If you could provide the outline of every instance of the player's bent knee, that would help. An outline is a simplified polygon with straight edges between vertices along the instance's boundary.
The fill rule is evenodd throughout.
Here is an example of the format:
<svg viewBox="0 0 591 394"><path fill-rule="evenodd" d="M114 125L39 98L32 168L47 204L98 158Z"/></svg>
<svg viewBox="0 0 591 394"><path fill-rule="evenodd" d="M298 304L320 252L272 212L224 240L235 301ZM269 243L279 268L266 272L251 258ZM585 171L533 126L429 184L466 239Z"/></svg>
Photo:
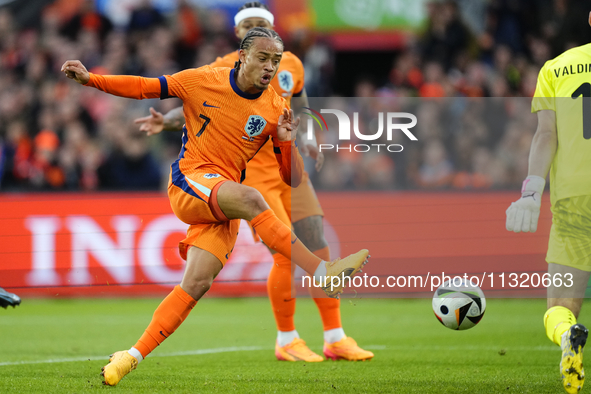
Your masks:
<svg viewBox="0 0 591 394"><path fill-rule="evenodd" d="M251 220L259 214L270 208L259 191L253 188L245 185L238 184L234 182L225 182L219 189L217 197L219 206L227 218L232 219L240 219Z"/></svg>
<svg viewBox="0 0 591 394"><path fill-rule="evenodd" d="M242 197L247 209L253 216L253 217L261 213L269 208L261 193L257 190L253 188L249 187L245 187Z"/></svg>

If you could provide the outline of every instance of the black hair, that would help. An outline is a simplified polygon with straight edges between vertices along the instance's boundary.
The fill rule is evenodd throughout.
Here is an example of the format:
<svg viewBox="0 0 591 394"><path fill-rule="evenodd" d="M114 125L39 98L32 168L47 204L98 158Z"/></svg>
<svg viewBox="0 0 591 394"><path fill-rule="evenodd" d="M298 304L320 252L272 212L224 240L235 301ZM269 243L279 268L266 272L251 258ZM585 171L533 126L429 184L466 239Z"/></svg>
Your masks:
<svg viewBox="0 0 591 394"><path fill-rule="evenodd" d="M283 47L284 45L282 40L278 33L273 30L261 27L254 27L247 32L240 45L241 50L248 51L252 45L255 38L270 38L275 40L280 43ZM235 69L239 71L241 62L239 59L235 64ZM251 4L250 2L246 4Z"/></svg>
<svg viewBox="0 0 591 394"><path fill-rule="evenodd" d="M256 1L254 2L248 2L241 6L238 11L241 11L245 9L252 8L262 8L268 10L270 9L264 4L260 2Z"/></svg>

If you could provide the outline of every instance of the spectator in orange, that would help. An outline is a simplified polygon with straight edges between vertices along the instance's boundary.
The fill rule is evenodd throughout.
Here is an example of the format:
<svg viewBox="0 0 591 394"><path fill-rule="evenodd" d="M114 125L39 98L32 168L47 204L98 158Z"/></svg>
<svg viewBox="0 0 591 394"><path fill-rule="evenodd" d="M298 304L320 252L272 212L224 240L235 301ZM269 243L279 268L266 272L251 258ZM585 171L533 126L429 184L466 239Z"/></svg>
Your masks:
<svg viewBox="0 0 591 394"><path fill-rule="evenodd" d="M8 124L6 142L3 151L3 167L2 186L15 186L27 181L30 167L30 161L33 151L33 143L29 135L24 122L20 121L15 121Z"/></svg>
<svg viewBox="0 0 591 394"><path fill-rule="evenodd" d="M29 177L32 184L38 188L46 188L57 189L62 187L65 182L65 177L63 171L57 164L57 155L60 142L56 134L50 130L43 130L34 138L34 154Z"/></svg>
<svg viewBox="0 0 591 394"><path fill-rule="evenodd" d="M394 66L390 72L389 77L389 82L397 88L416 90L418 90L423 82L423 76L418 64L419 61L416 54L409 50L407 50L398 57L394 63Z"/></svg>
<svg viewBox="0 0 591 394"><path fill-rule="evenodd" d="M425 67L425 82L419 89L419 97L446 97L447 95L443 86L441 82L445 79L445 75L442 67L440 63L434 62L429 62Z"/></svg>
<svg viewBox="0 0 591 394"><path fill-rule="evenodd" d="M198 45L201 41L202 37L201 28L199 20L199 16L196 11L188 4L186 0L180 0L176 15L175 27L177 39L176 50L176 56L181 69L192 67L195 58Z"/></svg>

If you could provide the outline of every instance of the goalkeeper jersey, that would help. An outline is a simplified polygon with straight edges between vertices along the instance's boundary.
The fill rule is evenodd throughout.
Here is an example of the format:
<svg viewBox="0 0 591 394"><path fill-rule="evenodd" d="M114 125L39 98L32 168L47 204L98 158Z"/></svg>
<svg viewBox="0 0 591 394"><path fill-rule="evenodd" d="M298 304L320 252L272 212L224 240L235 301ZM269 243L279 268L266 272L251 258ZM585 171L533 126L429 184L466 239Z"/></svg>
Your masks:
<svg viewBox="0 0 591 394"><path fill-rule="evenodd" d="M556 153L550 169L551 199L552 204L561 199L583 195L591 195L591 44L570 49L557 57L545 63L539 74L532 104L532 113L541 110L552 110L556 112L556 122L558 143Z"/></svg>

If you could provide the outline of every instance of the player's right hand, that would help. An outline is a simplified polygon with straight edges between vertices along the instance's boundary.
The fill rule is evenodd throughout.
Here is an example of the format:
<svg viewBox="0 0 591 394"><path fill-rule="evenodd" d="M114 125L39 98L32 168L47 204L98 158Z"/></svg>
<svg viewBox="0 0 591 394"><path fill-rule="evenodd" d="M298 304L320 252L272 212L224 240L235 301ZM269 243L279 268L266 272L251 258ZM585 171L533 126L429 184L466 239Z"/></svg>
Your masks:
<svg viewBox="0 0 591 394"><path fill-rule="evenodd" d="M284 107L283 114L278 118L277 132L277 136L279 141L286 141L295 140L298 131L298 127L300 122L300 118L298 116L294 121L294 113L292 109L288 110Z"/></svg>
<svg viewBox="0 0 591 394"><path fill-rule="evenodd" d="M163 129L164 125L164 119L163 114L157 111L152 107L150 107L150 115L145 117L135 119L133 123L140 124L140 131L146 132L148 137L149 136L160 133Z"/></svg>
<svg viewBox="0 0 591 394"><path fill-rule="evenodd" d="M528 176L523 184L522 191L522 195L520 199L512 203L510 207L506 210L506 229L515 233L524 232L536 232L540 213L541 199L545 184L545 180L537 176Z"/></svg>
<svg viewBox="0 0 591 394"><path fill-rule="evenodd" d="M516 232L514 233L525 232L534 232L537 230L537 226L540 213L541 198L541 194L533 192L522 193L522 197L511 205L506 211L506 230Z"/></svg>
<svg viewBox="0 0 591 394"><path fill-rule="evenodd" d="M67 77L83 85L87 84L90 78L89 73L83 64L78 60L68 60L61 66L61 71L65 73Z"/></svg>

